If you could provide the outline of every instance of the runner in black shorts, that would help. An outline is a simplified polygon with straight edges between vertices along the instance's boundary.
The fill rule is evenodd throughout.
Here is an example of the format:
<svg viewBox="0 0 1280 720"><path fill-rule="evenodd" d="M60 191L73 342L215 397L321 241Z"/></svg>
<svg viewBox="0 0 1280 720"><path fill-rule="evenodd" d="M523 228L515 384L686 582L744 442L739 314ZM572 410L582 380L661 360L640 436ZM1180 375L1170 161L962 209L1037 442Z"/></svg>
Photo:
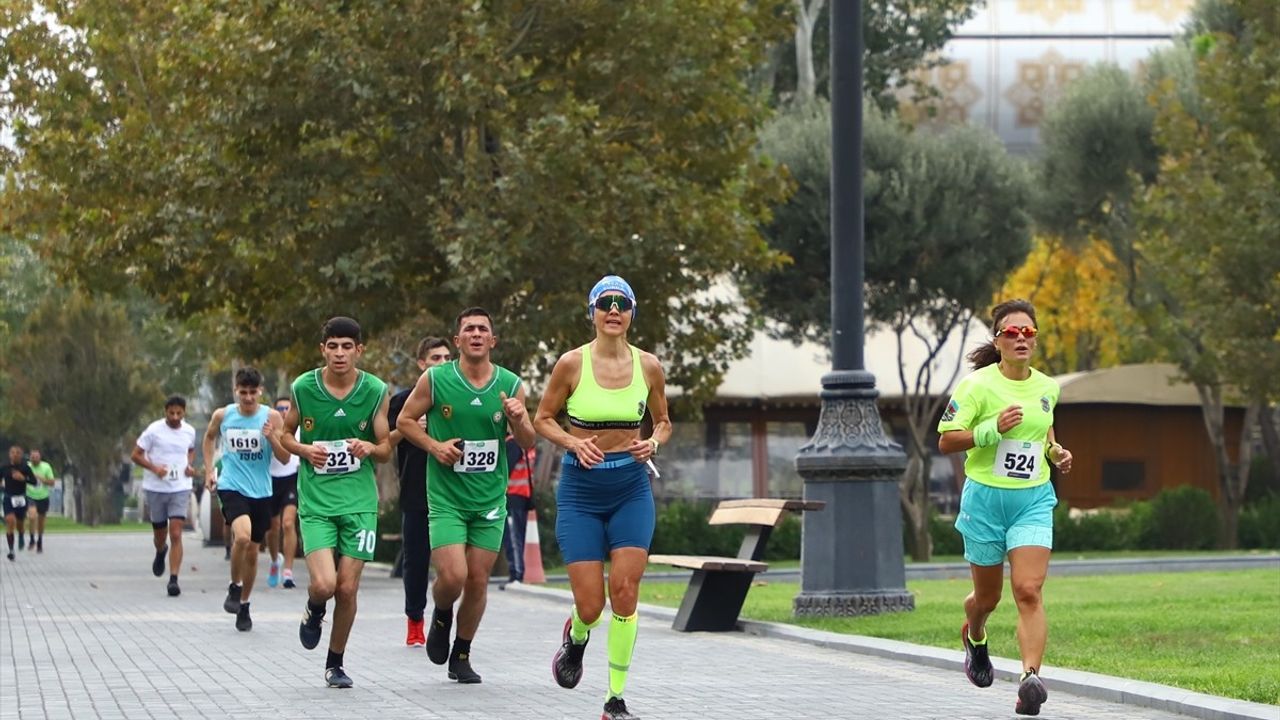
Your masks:
<svg viewBox="0 0 1280 720"><path fill-rule="evenodd" d="M298 546L297 523L297 482L299 458L290 454L288 462L281 463L273 456L270 465L270 473L272 478L271 521L266 540L271 560L267 581L269 587L275 588L282 580L284 589L291 589L295 587L292 570ZM285 395L275 399L274 407L283 417L293 408L291 396Z"/></svg>
<svg viewBox="0 0 1280 720"><path fill-rule="evenodd" d="M14 545L14 534L15 528L20 538L24 530L24 520L27 510L26 492L28 485L37 482L36 477L28 463L24 459L22 446L14 445L9 449L8 464L0 467L0 478L3 482L4 493L3 510L6 528L6 536L8 551L7 558L11 561L15 560Z"/></svg>

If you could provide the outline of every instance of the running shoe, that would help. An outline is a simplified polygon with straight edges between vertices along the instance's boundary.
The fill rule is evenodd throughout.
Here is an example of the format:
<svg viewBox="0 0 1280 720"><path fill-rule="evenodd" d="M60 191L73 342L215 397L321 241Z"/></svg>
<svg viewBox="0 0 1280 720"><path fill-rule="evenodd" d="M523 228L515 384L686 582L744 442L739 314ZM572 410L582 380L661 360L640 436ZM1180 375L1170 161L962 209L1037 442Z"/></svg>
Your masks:
<svg viewBox="0 0 1280 720"><path fill-rule="evenodd" d="M181 590L176 579L171 579L167 585L167 592L168 596L173 597L180 596Z"/></svg>
<svg viewBox="0 0 1280 720"><path fill-rule="evenodd" d="M43 551L43 540L42 538L37 541L37 553L42 555Z"/></svg>
<svg viewBox="0 0 1280 720"><path fill-rule="evenodd" d="M452 623L452 617L446 623L439 620L433 615L425 642L427 655L431 662L438 665L443 665L449 661L450 641L450 635Z"/></svg>
<svg viewBox="0 0 1280 720"><path fill-rule="evenodd" d="M325 671L325 679L328 687L345 689L353 687L353 681L344 671L340 666L336 668L327 668Z"/></svg>
<svg viewBox="0 0 1280 720"><path fill-rule="evenodd" d="M249 603L242 603L238 610L235 622L235 626L238 631L245 632L252 630L252 622L249 611L250 607Z"/></svg>
<svg viewBox="0 0 1280 720"><path fill-rule="evenodd" d="M583 675L583 658L590 634L582 644L575 644L572 640L571 634L572 618L568 618L565 623L562 634L562 645L553 658L552 667L553 675L558 685L567 689L572 689L578 685Z"/></svg>
<svg viewBox="0 0 1280 720"><path fill-rule="evenodd" d="M989 657L988 644L975 645L970 641L968 624L966 622L962 628L962 639L965 655L964 667L966 676L975 686L982 688L989 687L994 682L994 669Z"/></svg>
<svg viewBox="0 0 1280 720"><path fill-rule="evenodd" d="M326 611L313 612L308 602L304 610L304 615L300 624L299 635L300 641L305 649L313 649L318 645L322 632L322 622Z"/></svg>
<svg viewBox="0 0 1280 720"><path fill-rule="evenodd" d="M278 562L273 561L270 565L267 580L268 587L274 588L278 586L280 567Z"/></svg>
<svg viewBox="0 0 1280 720"><path fill-rule="evenodd" d="M11 549L7 554L7 559L11 561L14 561L16 557L14 552Z"/></svg>
<svg viewBox="0 0 1280 720"><path fill-rule="evenodd" d="M461 684L481 684L481 676L473 670L469 661L469 653L460 653L449 659L447 675L449 679L454 680Z"/></svg>
<svg viewBox="0 0 1280 720"><path fill-rule="evenodd" d="M165 567L165 558L167 553L168 547L167 545L156 552L151 569L154 576L159 577L163 575Z"/></svg>
<svg viewBox="0 0 1280 720"><path fill-rule="evenodd" d="M282 587L285 589L293 589L296 587L291 570L285 569L282 574Z"/></svg>
<svg viewBox="0 0 1280 720"><path fill-rule="evenodd" d="M601 720L640 720L639 718L628 711L624 700L620 697L612 697L605 703L603 712L601 716Z"/></svg>
<svg viewBox="0 0 1280 720"><path fill-rule="evenodd" d="M18 550L21 551L25 550L25 535L19 533L18 538Z"/></svg>
<svg viewBox="0 0 1280 720"><path fill-rule="evenodd" d="M423 620L414 620L407 617L407 632L405 644L410 647L425 646L426 642L424 631L425 625Z"/></svg>
<svg viewBox="0 0 1280 720"><path fill-rule="evenodd" d="M1035 671L1031 670L1024 673L1018 689L1018 697L1015 707L1016 714L1033 716L1038 715L1042 704L1047 701L1048 693Z"/></svg>
<svg viewBox="0 0 1280 720"><path fill-rule="evenodd" d="M224 611L230 614L238 614L240 607L243 587L232 583L228 586L228 592L223 605Z"/></svg>

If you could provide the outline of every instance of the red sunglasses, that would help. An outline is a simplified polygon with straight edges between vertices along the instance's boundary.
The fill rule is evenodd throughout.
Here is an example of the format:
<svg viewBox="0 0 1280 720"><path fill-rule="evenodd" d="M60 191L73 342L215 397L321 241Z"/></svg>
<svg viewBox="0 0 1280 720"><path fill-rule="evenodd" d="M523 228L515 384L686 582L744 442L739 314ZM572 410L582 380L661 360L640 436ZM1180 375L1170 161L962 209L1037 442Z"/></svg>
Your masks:
<svg viewBox="0 0 1280 720"><path fill-rule="evenodd" d="M999 334L1007 339L1017 339L1019 335L1027 339L1034 338L1037 334L1037 329L1032 326L1011 326L1005 327Z"/></svg>

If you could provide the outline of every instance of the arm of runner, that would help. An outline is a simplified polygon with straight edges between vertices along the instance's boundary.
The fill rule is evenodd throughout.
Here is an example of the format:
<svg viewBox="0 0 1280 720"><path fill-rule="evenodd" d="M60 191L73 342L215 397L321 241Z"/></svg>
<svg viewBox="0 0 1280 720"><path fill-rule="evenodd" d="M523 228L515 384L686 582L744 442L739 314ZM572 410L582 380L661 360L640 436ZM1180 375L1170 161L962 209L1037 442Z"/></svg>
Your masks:
<svg viewBox="0 0 1280 720"><path fill-rule="evenodd" d="M512 434L522 449L528 449L535 444L537 435L528 414L526 403L527 399L523 384L517 391L516 397L509 397L504 393L499 393L503 403L503 409L508 421Z"/></svg>
<svg viewBox="0 0 1280 720"><path fill-rule="evenodd" d="M398 417L396 426L404 439L433 455L440 463L451 466L461 458L461 450L455 446L456 438L440 442L430 437L424 426L418 422L428 413L433 404L433 398L430 375L430 367L419 378Z"/></svg>
<svg viewBox="0 0 1280 720"><path fill-rule="evenodd" d="M283 445L279 431L284 425L283 415L274 409L270 409L267 422L263 426L262 432L272 447L272 453L276 460L283 464L289 462L291 454Z"/></svg>
<svg viewBox="0 0 1280 720"><path fill-rule="evenodd" d="M665 376L660 363L653 354L645 352L642 356L642 369L650 389L647 400L647 407L653 422L653 430L649 438L635 438L627 449L636 461L643 463L653 458L657 454L659 446L668 441L672 430L665 393Z"/></svg>
<svg viewBox="0 0 1280 720"><path fill-rule="evenodd" d="M163 476L167 471L167 467L152 464L146 455L146 451L140 444L135 444L130 456L131 462L159 476ZM145 439L146 435L138 439L140 443Z"/></svg>
<svg viewBox="0 0 1280 720"><path fill-rule="evenodd" d="M216 443L220 433L219 429L224 415L224 408L218 408L211 417L202 441L203 456L207 459L215 457ZM212 491L217 483L217 474L212 462L205 468L205 488Z"/></svg>
<svg viewBox="0 0 1280 720"><path fill-rule="evenodd" d="M1047 436L1048 444L1047 455L1050 462L1054 464L1061 473L1065 474L1069 474L1071 470L1073 459L1072 453L1056 441L1056 436L1054 428L1050 427Z"/></svg>
<svg viewBox="0 0 1280 720"><path fill-rule="evenodd" d="M318 469L323 467L327 457L327 453L324 448L309 444L303 444L294 436L300 421L298 409L298 404L295 397L288 412L284 417L283 425L277 433L278 439L282 446L291 454L296 455Z"/></svg>
<svg viewBox="0 0 1280 720"><path fill-rule="evenodd" d="M595 444L596 435L586 438L575 437L561 427L557 417L565 406L574 385L574 379L580 376L581 368L581 352L574 350L561 356L554 368L537 410L533 425L538 434L555 444L573 453L584 467L588 468L604 460L604 455Z"/></svg>
<svg viewBox="0 0 1280 720"><path fill-rule="evenodd" d="M349 441L353 455L360 458L371 457L375 462L384 463L391 459L392 449L387 420L387 413L390 396L385 393L380 406L374 416L373 431L377 442L373 443L362 440L355 440Z"/></svg>

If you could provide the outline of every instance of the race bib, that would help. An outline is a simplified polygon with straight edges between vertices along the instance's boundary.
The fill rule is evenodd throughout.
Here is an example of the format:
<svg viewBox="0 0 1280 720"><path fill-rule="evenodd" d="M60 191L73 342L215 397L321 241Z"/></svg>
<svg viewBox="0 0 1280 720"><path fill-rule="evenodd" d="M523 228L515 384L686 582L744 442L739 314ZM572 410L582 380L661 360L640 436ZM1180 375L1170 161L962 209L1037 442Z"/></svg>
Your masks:
<svg viewBox="0 0 1280 720"><path fill-rule="evenodd" d="M1044 457L1044 449L1043 442L1034 442L1019 440L1003 440L997 445L994 469L994 476L1018 480L1030 480L1038 475L1040 459Z"/></svg>
<svg viewBox="0 0 1280 720"><path fill-rule="evenodd" d="M234 428L226 430L226 442L228 450L242 454L261 452L265 438L258 430L243 428Z"/></svg>
<svg viewBox="0 0 1280 720"><path fill-rule="evenodd" d="M175 483L182 479L183 473L185 471L185 467L180 467L175 465L167 467L164 480L171 483Z"/></svg>
<svg viewBox="0 0 1280 720"><path fill-rule="evenodd" d="M10 495L9 497L11 506L15 509L25 507L26 503L26 497L22 495Z"/></svg>
<svg viewBox="0 0 1280 720"><path fill-rule="evenodd" d="M499 451L499 440L463 441L462 457L454 464L453 469L459 473L485 473L494 471L497 466Z"/></svg>
<svg viewBox="0 0 1280 720"><path fill-rule="evenodd" d="M326 460L324 466L316 470L320 474L340 474L352 472L359 470L361 466L361 460L353 455L350 451L346 440L338 440L334 441L318 441L313 443L326 449Z"/></svg>

